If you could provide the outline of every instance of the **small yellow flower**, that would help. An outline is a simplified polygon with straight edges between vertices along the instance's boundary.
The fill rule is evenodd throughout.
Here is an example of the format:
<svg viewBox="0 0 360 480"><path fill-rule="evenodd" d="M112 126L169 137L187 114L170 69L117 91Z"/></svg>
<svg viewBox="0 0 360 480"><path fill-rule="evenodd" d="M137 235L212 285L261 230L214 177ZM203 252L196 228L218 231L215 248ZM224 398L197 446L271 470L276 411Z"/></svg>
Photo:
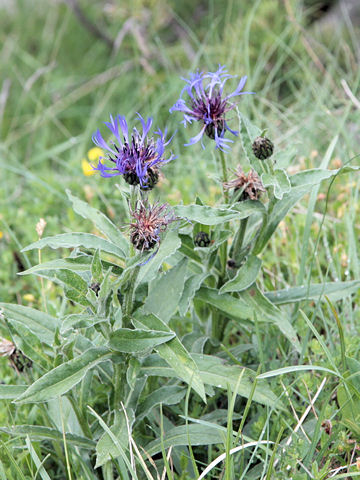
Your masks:
<svg viewBox="0 0 360 480"><path fill-rule="evenodd" d="M28 302L34 302L35 300L35 299L34 295L33 295L29 293L24 295L23 294L23 299Z"/></svg>
<svg viewBox="0 0 360 480"><path fill-rule="evenodd" d="M97 161L101 155L102 157L103 155L103 150L98 147L94 147L89 150L87 155L89 160L92 161Z"/></svg>
<svg viewBox="0 0 360 480"><path fill-rule="evenodd" d="M0 231L0 241L3 237L3 233L4 232Z"/></svg>
<svg viewBox="0 0 360 480"><path fill-rule="evenodd" d="M86 159L82 159L81 165L82 165L83 174L86 176L91 176L97 173L97 171L93 169L91 165Z"/></svg>
<svg viewBox="0 0 360 480"><path fill-rule="evenodd" d="M97 173L97 171L93 169L90 163L90 162L94 162L98 161L101 156L103 155L103 150L98 147L94 147L89 150L87 154L87 159L83 158L81 162L83 173L86 176L91 176Z"/></svg>

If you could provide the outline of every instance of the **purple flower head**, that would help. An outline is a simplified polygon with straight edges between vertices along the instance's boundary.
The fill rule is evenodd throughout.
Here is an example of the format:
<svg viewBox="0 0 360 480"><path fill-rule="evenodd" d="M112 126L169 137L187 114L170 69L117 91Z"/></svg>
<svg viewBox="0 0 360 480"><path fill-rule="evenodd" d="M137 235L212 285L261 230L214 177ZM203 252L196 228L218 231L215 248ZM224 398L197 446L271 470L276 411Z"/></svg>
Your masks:
<svg viewBox="0 0 360 480"><path fill-rule="evenodd" d="M157 138L148 136L153 121L151 117L145 121L141 115L137 114L140 120L143 132L139 132L135 126L130 133L124 116L118 115L113 118L110 114L110 122L104 122L115 138L115 142L106 143L99 130L92 135L93 143L107 152L107 159L114 163L111 167L106 165L102 161L103 157L100 157L98 165L93 169L101 172L101 176L106 178L121 175L123 175L125 180L132 185L140 184L141 189L151 189L157 182L159 174L157 169L164 164L169 162L176 157L172 154L167 158L164 158L165 148L171 141L173 137L166 141L167 129L163 133L160 129L154 132Z"/></svg>
<svg viewBox="0 0 360 480"><path fill-rule="evenodd" d="M203 125L198 135L190 139L186 146L192 145L203 139L204 132L209 137L215 140L216 147L225 152L231 149L228 144L234 141L224 138L226 130L229 130L233 135L237 136L238 132L231 129L228 125L225 119L226 113L234 108L236 104L229 100L234 97L246 94L252 94L255 92L243 92L247 77L242 77L237 87L232 93L225 95L223 91L226 82L231 78L237 77L229 74L224 66L219 65L217 72L198 72L190 74L188 79L182 78L187 83L181 92L179 99L170 110L170 112L179 111L183 113L183 123L185 127L194 121L200 121ZM185 92L188 96L187 102L182 97Z"/></svg>
<svg viewBox="0 0 360 480"><path fill-rule="evenodd" d="M168 225L174 221L178 220L176 216L169 210L169 205L156 203L152 205L146 202L138 202L131 214L134 220L130 225L130 239L135 248L142 251L152 250L160 241L160 234L165 231Z"/></svg>

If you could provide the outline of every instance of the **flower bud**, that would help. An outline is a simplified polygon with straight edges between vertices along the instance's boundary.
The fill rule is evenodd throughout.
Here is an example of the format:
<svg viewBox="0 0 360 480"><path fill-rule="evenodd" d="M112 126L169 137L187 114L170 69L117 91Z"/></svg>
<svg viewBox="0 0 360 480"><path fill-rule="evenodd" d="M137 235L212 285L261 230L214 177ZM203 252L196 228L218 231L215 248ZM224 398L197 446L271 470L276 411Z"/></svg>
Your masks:
<svg viewBox="0 0 360 480"><path fill-rule="evenodd" d="M146 251L150 250L155 247L157 243L158 243L156 239L151 237L150 235L143 235L139 232L135 231L130 235L130 240L131 242L137 250Z"/></svg>
<svg viewBox="0 0 360 480"><path fill-rule="evenodd" d="M100 290L100 284L98 282L95 282L91 283L91 284L89 288L95 292L95 293L97 297Z"/></svg>
<svg viewBox="0 0 360 480"><path fill-rule="evenodd" d="M274 146L270 139L266 137L258 136L260 137L255 138L255 139L252 145L252 149L254 154L258 159L263 160L264 160L272 156L274 150Z"/></svg>
<svg viewBox="0 0 360 480"><path fill-rule="evenodd" d="M129 172L124 174L124 180L130 185L135 186L139 184L140 183L139 178L135 172Z"/></svg>
<svg viewBox="0 0 360 480"><path fill-rule="evenodd" d="M146 182L143 186L139 186L141 190L152 190L158 182L159 178L159 173L157 169L152 168L148 168L146 177L145 178Z"/></svg>
<svg viewBox="0 0 360 480"><path fill-rule="evenodd" d="M211 139L215 140L215 127L214 123L210 123L206 125L205 132L207 136ZM224 120L220 119L217 122L218 135L220 136L220 133L224 131L225 126L224 124Z"/></svg>
<svg viewBox="0 0 360 480"><path fill-rule="evenodd" d="M211 241L208 234L205 232L201 231L197 233L194 240L194 244L198 247L207 247L210 245Z"/></svg>

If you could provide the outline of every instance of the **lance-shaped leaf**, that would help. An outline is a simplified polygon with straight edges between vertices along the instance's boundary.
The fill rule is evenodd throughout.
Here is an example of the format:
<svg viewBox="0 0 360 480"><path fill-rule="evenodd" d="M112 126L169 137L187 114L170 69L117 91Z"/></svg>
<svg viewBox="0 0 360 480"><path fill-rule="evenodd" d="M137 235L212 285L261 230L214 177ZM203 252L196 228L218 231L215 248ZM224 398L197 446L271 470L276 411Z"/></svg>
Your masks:
<svg viewBox="0 0 360 480"><path fill-rule="evenodd" d="M93 368L100 363L110 358L111 354L107 348L101 347L95 347L89 349L79 356L67 362L60 365L47 373L34 382L22 395L15 400L15 403L25 403L46 401L50 399L61 395L65 393L75 386L85 376L86 372Z"/></svg>
<svg viewBox="0 0 360 480"><path fill-rule="evenodd" d="M165 238L161 241L159 249L155 256L149 261L142 266L137 277L136 282L138 284L144 281L150 282L155 276L164 261L180 248L181 244L181 241L176 231L171 229L167 231Z"/></svg>
<svg viewBox="0 0 360 480"><path fill-rule="evenodd" d="M274 196L278 199L282 199L284 194L288 193L291 189L291 186L288 175L286 174L285 170L281 169L276 169L274 174L265 173L261 176L264 187L274 186Z"/></svg>
<svg viewBox="0 0 360 480"><path fill-rule="evenodd" d="M31 439L38 440L50 440L58 442L63 442L64 438L64 434L60 431L53 428L43 426L29 425L18 425L10 427L0 427L0 431L1 431L15 437L25 437L29 436ZM66 433L66 442L80 448L93 449L95 445L95 442L87 438L77 435L69 433Z"/></svg>
<svg viewBox="0 0 360 480"><path fill-rule="evenodd" d="M54 271L62 269L71 270L80 274L91 271L92 256L88 255L80 255L76 257L70 257L62 259L56 259L36 265L22 272L19 272L19 275L38 274L36 275L52 278L54 277ZM110 262L102 260L101 262L104 269L111 267L114 274L119 275L122 273L122 268Z"/></svg>
<svg viewBox="0 0 360 480"><path fill-rule="evenodd" d="M245 264L240 267L237 271L235 277L230 280L223 285L220 290L220 293L231 292L239 292L245 290L249 287L255 282L261 267L261 260L257 257L253 255L249 255L247 259Z"/></svg>
<svg viewBox="0 0 360 480"><path fill-rule="evenodd" d="M155 349L158 353L172 368L178 377L188 383L199 395L206 403L205 391L203 383L200 377L198 368L192 357L177 337L175 337L167 343L157 346ZM162 321L154 315L148 315L140 310L135 313L133 321L135 327L167 332L172 332L170 328Z"/></svg>
<svg viewBox="0 0 360 480"><path fill-rule="evenodd" d="M224 360L214 356L199 354L191 354L197 366L202 381L208 385L226 390L229 386L234 393L237 388L237 394L246 398L248 398L252 392L253 388L253 382L255 381L256 373L250 369L236 365L227 365ZM178 377L177 373L171 366L167 366L162 360L151 354L144 362L142 368L143 373L151 376ZM256 386L253 397L254 401L261 404L279 408L284 408L282 404L278 399L277 395L274 394L266 381L260 381ZM241 375L241 381L239 386L238 381Z"/></svg>
<svg viewBox="0 0 360 480"><path fill-rule="evenodd" d="M174 208L175 213L179 216L186 219L191 221L200 223L204 225L215 225L227 222L235 218L239 218L239 213L230 209L223 209L207 206L196 205L192 204L193 205L179 205Z"/></svg>
<svg viewBox="0 0 360 480"><path fill-rule="evenodd" d="M186 270L187 268L187 259L184 258L175 266L166 272L154 278L149 287L149 293L144 304L144 308L148 313L152 313L162 320L167 323L175 312L178 306L184 287Z"/></svg>
<svg viewBox="0 0 360 480"><path fill-rule="evenodd" d="M14 304L0 303L0 307L5 315L9 322L14 321L24 325L43 342L49 345L53 344L56 329L60 327L60 323L59 319L43 312L32 308Z"/></svg>
<svg viewBox="0 0 360 480"><path fill-rule="evenodd" d="M54 249L61 248L70 248L83 247L89 249L99 249L104 252L114 255L122 259L124 258L124 253L120 247L105 239L92 234L84 233L77 233L67 233L56 235L52 237L46 237L27 246L21 251L28 251L34 249L41 249L47 246Z"/></svg>
<svg viewBox="0 0 360 480"><path fill-rule="evenodd" d="M151 349L163 343L165 343L175 337L175 333L170 331L168 332L152 330L134 329L121 328L111 333L109 343L110 348L117 351L127 353L137 353Z"/></svg>
<svg viewBox="0 0 360 480"><path fill-rule="evenodd" d="M28 387L28 385L0 385L0 400L12 400L18 397L24 392L25 392Z"/></svg>
<svg viewBox="0 0 360 480"><path fill-rule="evenodd" d="M88 219L92 221L97 228L114 244L118 246L123 252L124 258L128 254L129 248L129 243L118 228L112 223L110 219L103 214L103 213L91 206L87 203L72 195L70 191L66 190L67 195L69 199L72 203L74 211L83 217Z"/></svg>
<svg viewBox="0 0 360 480"><path fill-rule="evenodd" d="M358 291L360 287L360 281L356 280L357 281L339 282L330 282L322 284L311 284L308 286L305 285L271 292L266 292L265 297L273 303L276 304L283 304L303 301L304 300L317 300L321 295L325 301L325 296L327 296L333 301L339 300Z"/></svg>

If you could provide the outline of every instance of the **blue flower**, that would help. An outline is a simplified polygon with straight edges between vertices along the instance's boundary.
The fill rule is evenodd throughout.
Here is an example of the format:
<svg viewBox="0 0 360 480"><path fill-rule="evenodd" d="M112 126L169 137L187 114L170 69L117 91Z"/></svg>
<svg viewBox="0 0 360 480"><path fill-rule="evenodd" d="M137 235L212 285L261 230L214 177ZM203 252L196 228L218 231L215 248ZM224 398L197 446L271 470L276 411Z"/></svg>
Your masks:
<svg viewBox="0 0 360 480"><path fill-rule="evenodd" d="M190 74L188 79L182 78L187 83L181 92L179 99L170 110L170 112L179 111L183 113L183 123L185 127L195 121L203 122L203 126L199 134L189 140L186 146L192 145L201 140L204 134L215 140L216 147L225 152L231 149L228 144L234 142L230 139L224 138L226 130L230 131L233 135L237 136L238 132L231 129L225 120L225 116L227 112L235 108L236 104L229 100L234 97L246 94L252 94L255 92L243 92L247 77L245 76L241 78L236 89L228 95L224 95L223 90L226 82L231 78L237 78L235 76L228 74L224 66L219 65L217 72L198 72ZM186 102L182 97L185 91L189 97Z"/></svg>
<svg viewBox="0 0 360 480"><path fill-rule="evenodd" d="M129 129L124 116L118 115L113 118L110 114L110 122L105 122L105 124L114 136L116 140L109 143L106 142L98 129L93 135L92 139L95 144L107 152L107 159L115 164L111 167L102 162L105 157L100 157L98 164L94 169L100 172L101 176L106 178L123 175L126 182L132 185L140 184L141 189L151 189L157 183L158 177L158 168L176 158L172 153L168 158L164 158L165 148L171 141L173 137L166 141L167 129L163 132L159 129L153 133L158 137L156 138L148 136L153 121L151 117L145 121L141 115L137 114L140 120L142 127L142 132L139 132L135 126L130 134Z"/></svg>

